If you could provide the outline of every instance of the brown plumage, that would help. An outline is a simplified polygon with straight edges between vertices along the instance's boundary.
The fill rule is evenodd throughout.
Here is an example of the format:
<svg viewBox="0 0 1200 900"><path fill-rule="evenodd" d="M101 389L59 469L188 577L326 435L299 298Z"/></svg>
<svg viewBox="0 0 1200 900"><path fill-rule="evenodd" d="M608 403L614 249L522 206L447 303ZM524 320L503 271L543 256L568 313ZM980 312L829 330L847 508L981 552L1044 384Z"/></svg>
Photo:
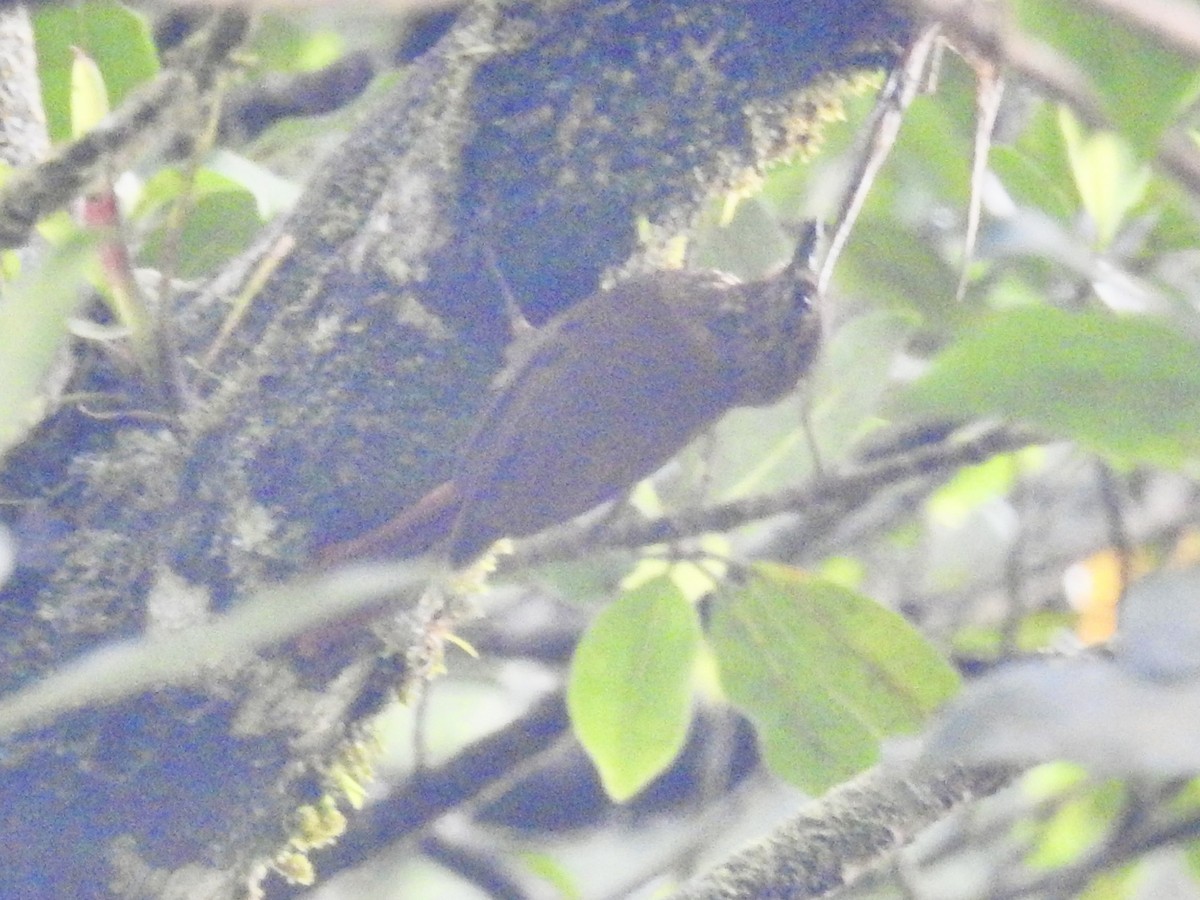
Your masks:
<svg viewBox="0 0 1200 900"><path fill-rule="evenodd" d="M533 336L520 361L505 372L473 436L462 449L452 482L441 486L395 520L355 540L331 547L322 555L325 562L383 555L413 555L449 534L446 550L452 566L468 564L501 536L527 536L573 518L614 497L663 465L698 433L732 407L772 403L792 390L815 356L820 329L813 305L815 290L809 278L806 253L800 252L787 268L773 278L743 283L714 272L667 271L631 278L583 300Z"/></svg>

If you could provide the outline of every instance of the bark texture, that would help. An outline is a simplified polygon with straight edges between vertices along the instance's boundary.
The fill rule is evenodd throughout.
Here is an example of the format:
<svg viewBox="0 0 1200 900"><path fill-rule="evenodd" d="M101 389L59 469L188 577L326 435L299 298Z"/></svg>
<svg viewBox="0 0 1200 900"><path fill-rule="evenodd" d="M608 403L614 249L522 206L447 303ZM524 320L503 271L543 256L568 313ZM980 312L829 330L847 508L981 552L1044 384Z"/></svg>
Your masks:
<svg viewBox="0 0 1200 900"><path fill-rule="evenodd" d="M442 480L501 363L508 335L494 262L533 322L543 322L596 289L602 274L634 254L639 216L670 232L686 227L705 199L781 152L809 144L846 75L887 64L906 27L881 0L791 3L580 0L574 3L474 5L328 160L293 213L209 285L175 300L169 312L179 349L182 403L166 417L141 415L154 395L106 360L80 353L74 390L109 393L122 414L98 418L79 406L63 406L6 458L0 476L1 513L21 545L19 568L0 590L0 691L12 691L107 641L202 621L259 587L302 571L317 546L371 527ZM303 652L292 647L174 688L73 714L33 732L1 738L0 895L30 897L223 897L239 895L273 861L303 875L303 851L338 830L335 809L368 773L354 721L372 708L380 649L368 635ZM436 649L431 623L419 618L395 680L418 678ZM248 280L269 275L242 303ZM291 836L296 854L278 857Z"/></svg>

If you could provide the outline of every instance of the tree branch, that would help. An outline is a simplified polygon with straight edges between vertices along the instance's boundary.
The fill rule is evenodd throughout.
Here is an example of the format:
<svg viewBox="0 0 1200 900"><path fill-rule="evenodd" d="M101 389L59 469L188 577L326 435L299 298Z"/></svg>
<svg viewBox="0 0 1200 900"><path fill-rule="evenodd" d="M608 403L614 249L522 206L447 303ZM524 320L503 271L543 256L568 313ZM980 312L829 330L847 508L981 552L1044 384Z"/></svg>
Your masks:
<svg viewBox="0 0 1200 900"><path fill-rule="evenodd" d="M67 145L40 164L16 173L0 193L0 249L24 245L37 221L65 205L103 173L120 169L151 147L161 147L181 133L191 135L206 109L205 96L213 89L217 76L245 36L250 21L243 11L218 12L203 30L169 57L167 66L155 80L139 89L122 108L108 117L87 135Z"/></svg>
<svg viewBox="0 0 1200 900"><path fill-rule="evenodd" d="M4 516L21 546L20 567L0 591L0 686L9 694L118 638L197 625L305 568L315 545L373 526L441 481L485 396L508 339L501 293L481 259L488 247L531 319L542 320L593 291L602 272L625 262L635 247L638 216L675 231L691 222L707 197L782 151L810 145L848 73L888 63L906 27L881 0L792 5L671 1L648 4L584 0L570 4L476 4L327 161L293 212L200 292L174 298L172 314L188 385L186 409L166 427L144 415L147 392L102 358L83 357L71 393L118 395L124 403L101 419L78 407L64 406L6 458L0 477ZM119 880L135 895L231 895L261 878L272 860L302 875L301 853L328 837L336 818L317 814L354 796L369 770L355 720L375 709L362 695L388 691L361 678L382 653L400 662L393 677L410 688L436 663L448 611L429 602L398 645L361 627L324 635L317 649L296 641L232 671L69 713L41 729L8 736L0 766L7 848L0 852L0 894L50 882L56 896L78 895L78 885ZM31 173L9 207L9 241L87 181L90 163L134 144L133 126L118 125L59 157L62 191ZM115 112L112 123L130 123L162 111L162 95ZM213 40L200 59L215 66L230 42Z"/></svg>
<svg viewBox="0 0 1200 900"><path fill-rule="evenodd" d="M848 887L888 859L892 852L910 842L923 829L943 818L959 806L1003 789L1016 773L997 769L960 769L892 771L879 766L838 787L806 806L797 816L761 842L740 853L677 892L673 900L736 900L751 897L787 897L794 900L827 896L841 888Z"/></svg>

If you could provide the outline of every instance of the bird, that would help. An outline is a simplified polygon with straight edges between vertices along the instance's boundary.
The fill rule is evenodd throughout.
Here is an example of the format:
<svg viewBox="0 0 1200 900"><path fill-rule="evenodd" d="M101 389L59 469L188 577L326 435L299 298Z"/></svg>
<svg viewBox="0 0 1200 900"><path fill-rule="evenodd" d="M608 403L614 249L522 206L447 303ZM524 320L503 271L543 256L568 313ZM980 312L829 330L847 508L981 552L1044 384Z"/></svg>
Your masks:
<svg viewBox="0 0 1200 900"><path fill-rule="evenodd" d="M461 447L451 477L393 519L361 536L325 547L319 555L325 565L359 560L409 557L440 547L454 570L467 566L503 537L525 537L570 520L612 499L660 468L699 433L734 407L772 404L794 389L817 355L821 334L813 263L815 228L780 272L747 282L715 270L663 270L626 278L583 299L535 332L502 372L474 432Z"/></svg>

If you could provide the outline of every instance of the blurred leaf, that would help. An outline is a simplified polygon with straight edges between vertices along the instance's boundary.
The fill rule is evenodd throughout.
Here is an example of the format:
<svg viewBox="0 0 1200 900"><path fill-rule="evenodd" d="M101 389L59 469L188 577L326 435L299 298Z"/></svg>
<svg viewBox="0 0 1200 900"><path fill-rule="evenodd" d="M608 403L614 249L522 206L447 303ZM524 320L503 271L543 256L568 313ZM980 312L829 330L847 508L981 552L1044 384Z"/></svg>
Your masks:
<svg viewBox="0 0 1200 900"><path fill-rule="evenodd" d="M294 182L281 177L253 160L228 150L218 149L208 159L206 169L251 193L256 201L260 218L265 222L291 208L301 193L301 187Z"/></svg>
<svg viewBox="0 0 1200 900"><path fill-rule="evenodd" d="M1200 224L1193 209L1191 196L1168 179L1152 178L1147 191L1147 205L1158 219L1146 251L1147 255L1183 251L1191 254L1200 243Z"/></svg>
<svg viewBox="0 0 1200 900"><path fill-rule="evenodd" d="M717 580L723 576L727 567L720 560L729 555L728 538L720 534L702 535L697 549L710 555L711 559L697 560L670 560L648 553L640 557L620 582L622 591L631 591L646 583L665 577L669 578L689 603L694 603L711 592Z"/></svg>
<svg viewBox="0 0 1200 900"><path fill-rule="evenodd" d="M20 279L9 287L0 301L0 406L0 454L21 437L34 418L36 401L66 335L66 321L78 305L86 266L91 256L89 244L80 236L53 249L38 266L27 265Z"/></svg>
<svg viewBox="0 0 1200 900"><path fill-rule="evenodd" d="M1049 307L1014 309L986 319L939 356L928 372L911 387L902 404L921 413L959 415L999 415L1025 421L1071 437L1123 458L1173 465L1200 452L1200 346L1155 320L1090 313L1071 314Z"/></svg>
<svg viewBox="0 0 1200 900"><path fill-rule="evenodd" d="M216 151L205 168L199 170L190 186L177 168L167 168L156 172L144 185L136 212L137 217L145 218L175 202L184 190L192 190L194 199L180 238L180 276L198 277L212 272L221 264L247 247L267 219L289 208L299 193L296 185L271 173L252 161L232 153ZM164 225L151 234L147 241L144 256L149 265L161 265L163 246L168 226Z"/></svg>
<svg viewBox="0 0 1200 900"><path fill-rule="evenodd" d="M876 307L917 311L924 322L934 322L949 328L965 320L969 312L964 305L955 300L959 275L915 229L904 226L890 213L861 218L849 240L847 253L840 259L835 281L842 291L872 298Z"/></svg>
<svg viewBox="0 0 1200 900"><path fill-rule="evenodd" d="M765 207L777 222L796 217L797 211L803 204L815 173L819 170L821 160L845 150L853 133L848 122L835 122L825 125L822 152L815 158L809 158L801 154L768 163L761 191L753 198ZM862 95L847 99L847 106L853 107L866 102ZM854 121L862 121L870 107L869 103L860 113L854 116Z"/></svg>
<svg viewBox="0 0 1200 900"><path fill-rule="evenodd" d="M896 357L906 346L916 325L914 315L904 312L876 311L854 318L838 329L826 343L816 369L809 380L809 395L813 401L809 420L823 465L841 460L857 438L861 437L879 408L881 399L890 384Z"/></svg>
<svg viewBox="0 0 1200 900"><path fill-rule="evenodd" d="M1065 140L1058 117L1059 106L1047 100L1038 103L1013 146L1024 156L1033 161L1037 168L1043 172L1048 186L1060 193L1071 206L1064 218L1073 217L1075 209L1074 199L1066 186L1071 182L1070 167Z"/></svg>
<svg viewBox="0 0 1200 900"><path fill-rule="evenodd" d="M82 49L98 65L112 106L117 107L131 90L157 73L159 65L151 31L145 18L114 0L84 0L70 5L41 6L32 18L48 128L53 141L62 141L71 138L71 89L75 47Z"/></svg>
<svg viewBox="0 0 1200 900"><path fill-rule="evenodd" d="M1182 848L1187 865L1193 879L1200 880L1200 841L1193 840L1185 844Z"/></svg>
<svg viewBox="0 0 1200 900"><path fill-rule="evenodd" d="M1072 863L1104 836L1122 807L1126 791L1119 782L1109 781L1087 791L1073 790L1070 799L1065 799L1055 807L1052 813L1039 823L1039 837L1028 860L1032 866L1046 868L1060 867Z"/></svg>
<svg viewBox="0 0 1200 900"><path fill-rule="evenodd" d="M254 198L244 190L236 188L222 191L209 191L201 193L188 214L179 237L178 276L192 278L209 274L249 245L262 226ZM164 243L168 235L166 225L152 232L142 252L145 265L162 266Z"/></svg>
<svg viewBox="0 0 1200 900"><path fill-rule="evenodd" d="M5 250L0 255L0 283L8 282L15 279L19 276L21 269L21 261L19 252L12 250Z"/></svg>
<svg viewBox="0 0 1200 900"><path fill-rule="evenodd" d="M1069 57L1087 73L1100 94L1104 109L1142 158L1151 158L1165 129L1194 97L1199 85L1196 67L1191 60L1164 47L1147 35L1125 27L1112 15L1069 0L1017 0L1014 9L1020 26L1049 43Z"/></svg>
<svg viewBox="0 0 1200 900"><path fill-rule="evenodd" d="M135 218L144 218L175 201L188 186L186 179L177 167L164 167L154 172L142 185L135 207L131 215ZM195 174L191 189L196 196L212 193L244 189L226 176L213 172L207 168L200 168Z"/></svg>
<svg viewBox="0 0 1200 900"><path fill-rule="evenodd" d="M943 58L936 93L917 96L905 113L892 158L889 162L897 189L904 190L917 183L931 189L939 201L957 210L964 210L970 195L970 174L976 111L975 101L976 81L973 73L958 55L946 53Z"/></svg>
<svg viewBox="0 0 1200 900"><path fill-rule="evenodd" d="M690 454L700 459L709 494L723 501L736 499L752 493L769 491L798 485L810 476L812 468L802 424L804 412L801 395L793 395L769 408L741 408L730 411L714 426L712 442L697 442Z"/></svg>
<svg viewBox="0 0 1200 900"><path fill-rule="evenodd" d="M1061 266L1046 256L1035 256L1016 245L1012 250L1023 255L1007 258L1003 270L997 271L988 287L987 296L988 307L995 311L1042 305L1045 297L1047 280L1061 276Z"/></svg>
<svg viewBox="0 0 1200 900"><path fill-rule="evenodd" d="M613 553L588 555L567 561L544 563L537 568L537 577L539 582L549 586L562 601L577 606L590 606L608 602L628 565L630 557Z"/></svg>
<svg viewBox="0 0 1200 900"><path fill-rule="evenodd" d="M1005 634L999 627L976 626L960 629L954 636L954 654L989 659L997 659L1004 653L1014 649L1024 652L1035 652L1043 650L1072 631L1076 618L1071 612L1039 611L1022 616L1016 624L1016 635Z"/></svg>
<svg viewBox="0 0 1200 900"><path fill-rule="evenodd" d="M95 62L83 51L74 47L71 77L71 101L70 105L71 133L73 138L81 137L89 131L110 112L107 92L101 72Z"/></svg>
<svg viewBox="0 0 1200 900"><path fill-rule="evenodd" d="M556 896L564 900L583 900L584 896L580 889L576 879L566 865L547 853L524 852L518 855L520 860L531 873L550 884L556 892Z"/></svg>
<svg viewBox="0 0 1200 900"><path fill-rule="evenodd" d="M1074 183L1083 207L1088 213L1096 227L1096 243L1099 249L1106 249L1118 234L1128 214L1144 197L1150 176L1150 168L1136 161L1127 143L1114 133L1101 131L1088 134L1068 108L1062 107L1059 112L1060 126L1064 135Z"/></svg>
<svg viewBox="0 0 1200 900"><path fill-rule="evenodd" d="M852 591L781 565L760 565L745 585L723 589L718 599L709 636L727 695L754 722L769 766L778 775L808 791L819 792L871 765L877 759L880 740L885 736L918 728L928 713L955 692L959 680L953 670L901 616Z"/></svg>
<svg viewBox="0 0 1200 900"><path fill-rule="evenodd" d="M660 577L624 594L596 617L578 645L572 663L567 693L568 707L575 732L596 766L606 791L617 801L628 799L669 766L683 745L691 716L690 678L700 643L700 628L696 611L669 577Z"/></svg>
<svg viewBox="0 0 1200 900"><path fill-rule="evenodd" d="M1017 203L1039 209L1058 221L1067 222L1074 214L1078 205L1066 186L1070 180L1061 177L1048 166L1046 158L1034 156L1019 147L998 146L993 148L989 156L989 167L1000 179L1007 191Z"/></svg>
<svg viewBox="0 0 1200 900"><path fill-rule="evenodd" d="M1174 815L1181 819L1186 818L1194 818L1200 810L1200 779L1193 778L1180 790L1172 800L1170 807ZM1192 840L1183 845L1182 850L1189 870L1193 878L1200 879L1200 841Z"/></svg>
<svg viewBox="0 0 1200 900"><path fill-rule="evenodd" d="M217 150L211 155L210 164L197 170L189 188L195 196L201 197L211 194L241 191L253 196L263 221L291 207L300 190L294 182L279 177L252 161L225 151ZM145 217L157 209L175 201L189 185L178 168L166 167L155 172L143 185L134 216Z"/></svg>
<svg viewBox="0 0 1200 900"><path fill-rule="evenodd" d="M789 259L795 241L784 233L777 218L758 196L739 201L731 221L727 223L711 223L699 230L687 247L690 266L701 268L712 268L731 273L745 279L761 277Z"/></svg>
<svg viewBox="0 0 1200 900"><path fill-rule="evenodd" d="M1063 761L1054 761L1035 766L1027 771L1022 778L1022 787L1023 793L1038 803L1055 800L1065 795L1069 795L1087 784L1090 779L1087 770L1075 763Z"/></svg>
<svg viewBox="0 0 1200 900"><path fill-rule="evenodd" d="M1109 869L1102 869L1095 872L1090 880L1079 892L1076 900L1133 900L1139 896L1143 881L1143 860Z"/></svg>
<svg viewBox="0 0 1200 900"><path fill-rule="evenodd" d="M947 482L935 491L927 502L927 509L934 520L952 527L962 523L969 514L985 503L1006 495L1012 488L1017 476L1023 468L1017 459L1023 454L1001 454L981 464L962 468ZM1042 454L1041 448L1029 448L1028 458L1040 459Z"/></svg>
<svg viewBox="0 0 1200 900"><path fill-rule="evenodd" d="M293 17L272 14L263 16L254 33L252 42L248 49L263 66L277 72L299 73L317 71L337 61L345 52L345 38L334 29L315 29L303 26Z"/></svg>
<svg viewBox="0 0 1200 900"><path fill-rule="evenodd" d="M1010 196L1019 204L1034 206L1059 218L1066 218L1070 213L1070 205L1062 195L1060 188L1034 160L1013 147L997 146L989 152L989 167L999 178Z"/></svg>
<svg viewBox="0 0 1200 900"><path fill-rule="evenodd" d="M860 586L863 582L867 573L866 567L861 560L848 556L830 556L821 561L818 575L823 579L852 590Z"/></svg>

